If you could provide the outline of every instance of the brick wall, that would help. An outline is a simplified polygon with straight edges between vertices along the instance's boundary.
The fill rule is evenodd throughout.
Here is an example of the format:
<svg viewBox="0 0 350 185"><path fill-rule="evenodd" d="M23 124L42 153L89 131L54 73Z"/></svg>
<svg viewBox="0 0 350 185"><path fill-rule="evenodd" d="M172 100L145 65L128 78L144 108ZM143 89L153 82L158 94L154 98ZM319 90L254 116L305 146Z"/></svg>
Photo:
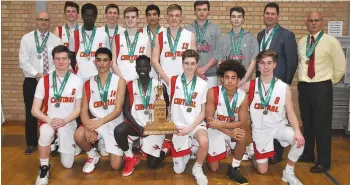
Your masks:
<svg viewBox="0 0 350 185"><path fill-rule="evenodd" d="M7 120L24 120L25 118L22 90L23 76L22 72L18 65L18 54L20 39L26 33L32 30L35 26L35 2L24 2L18 1L6 2L2 1L2 27L2 54L1 58L2 62L1 67L2 73L2 103L5 115ZM279 2L280 8L280 25L291 30L296 34L297 41L307 33L304 19L309 11L320 11L324 16L325 24L324 28L327 33L327 21L337 20L338 21L344 21L343 30L343 36L348 33L349 12L350 2L289 2ZM211 2L211 15L208 17L215 23L220 24L223 33L227 33L231 27L229 20L229 9L234 6L242 6L246 12L246 19L244 27L256 35L260 30L264 28L262 17L264 6L267 2L258 2L262 0L257 0L257 2L251 1L247 2L235 2L217 1ZM57 2L47 2L47 8L50 13L51 18L52 28L56 26L64 23L63 9L64 5L64 1ZM147 5L153 3L150 1L146 2L142 1L128 2L123 2L119 1L115 4L119 5L121 12L128 6L135 6L139 8L140 12L140 26L144 26L146 22L144 12ZM193 13L193 2L182 2L178 3L183 7L183 24L191 22L195 17ZM113 2L97 2L91 2L98 6L99 15L97 21L98 26L104 25L104 9L106 5ZM161 24L167 27L165 17L167 6L173 3L168 1L157 2L154 3L160 7L161 11ZM295 105L297 114L299 115L296 86L297 80L295 75L292 87L293 97L293 101ZM86 2L77 2L81 6ZM123 25L123 19L118 22Z"/></svg>

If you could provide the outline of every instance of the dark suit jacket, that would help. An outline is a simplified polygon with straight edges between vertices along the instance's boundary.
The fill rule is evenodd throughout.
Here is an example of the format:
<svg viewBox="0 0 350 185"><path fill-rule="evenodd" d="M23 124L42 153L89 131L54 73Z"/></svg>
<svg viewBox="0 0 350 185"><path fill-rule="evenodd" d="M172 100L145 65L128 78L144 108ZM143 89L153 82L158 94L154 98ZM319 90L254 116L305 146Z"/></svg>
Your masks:
<svg viewBox="0 0 350 185"><path fill-rule="evenodd" d="M278 53L278 58L277 65L274 71L274 75L278 78L282 80L284 82L288 84L291 84L298 65L298 58L297 45L294 33L280 26L279 27L276 31L274 36L271 41L269 49L273 51ZM257 34L257 39L260 47L263 38L265 34L265 30L263 30Z"/></svg>

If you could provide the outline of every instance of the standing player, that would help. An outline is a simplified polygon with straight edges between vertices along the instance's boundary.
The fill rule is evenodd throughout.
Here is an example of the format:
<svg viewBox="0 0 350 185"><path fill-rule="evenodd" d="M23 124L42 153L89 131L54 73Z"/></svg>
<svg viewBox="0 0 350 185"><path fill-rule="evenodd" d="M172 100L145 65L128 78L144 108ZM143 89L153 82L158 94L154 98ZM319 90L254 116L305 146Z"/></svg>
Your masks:
<svg viewBox="0 0 350 185"><path fill-rule="evenodd" d="M75 140L82 149L87 152L88 158L83 168L83 173L91 173L94 169L96 164L99 160L99 154L93 149L92 144L102 138L106 146L106 152L110 153L110 163L112 168L116 170L120 169L122 162L123 151L118 147L113 135L114 128L124 120L122 113L122 106L124 102L125 88L125 81L110 71L112 63L112 54L110 50L106 48L99 48L96 52L96 58L94 62L98 71L98 75L85 82L84 86L81 113L81 118L83 125L79 127L75 134Z"/></svg>
<svg viewBox="0 0 350 185"><path fill-rule="evenodd" d="M218 80L216 74L216 60L213 56L216 49L219 45L221 35L221 31L218 25L213 23L207 19L210 13L210 5L209 1L195 1L194 6L195 14L197 18L194 22L185 26L186 29L196 34L196 48L200 55L199 67L197 70L197 75L203 79L207 80L208 84L208 88L210 88L217 85Z"/></svg>
<svg viewBox="0 0 350 185"><path fill-rule="evenodd" d="M195 35L189 31L180 27L180 23L182 22L182 7L176 4L171 4L167 9L167 20L169 27L164 31L158 34L157 39L156 37L155 45L152 51L151 63L155 70L161 77L166 84L169 84L170 77L175 75L179 75L183 73L181 57L184 51L188 49L192 49L196 50L196 44Z"/></svg>
<svg viewBox="0 0 350 185"><path fill-rule="evenodd" d="M146 33L138 32L138 28L137 25L139 21L139 13L138 15L139 10L135 7L129 7L124 10L124 17L126 28L124 32L116 36L114 40L113 51L112 49L113 55L113 60L117 61L113 63L113 71L119 76L123 78L128 82L138 78L137 73L135 69L136 64L134 63L139 55L147 55L149 58L151 54L151 44L149 39Z"/></svg>
<svg viewBox="0 0 350 185"><path fill-rule="evenodd" d="M240 62L232 60L227 60L219 66L217 73L223 85L213 87L208 91L206 107L206 116L208 127L209 147L207 159L211 170L215 172L219 169L219 162L227 156L229 151L234 148L234 154L232 164L228 166L226 176L239 184L246 184L248 183L247 179L240 174L239 169L242 158L245 151L245 131L244 129L248 120L248 99L245 92L238 88L238 81L245 76L245 68ZM231 143L231 139L235 139L235 143Z"/></svg>
<svg viewBox="0 0 350 185"><path fill-rule="evenodd" d="M129 82L127 86L123 108L123 113L127 121L122 123L115 128L114 133L115 139L120 147L124 152L125 156L125 166L122 175L127 176L132 173L139 160L132 152L132 147L128 145L133 142L128 142L128 136L143 136L143 131L144 127L148 121L154 121L154 104L157 99L163 99L166 95L159 97L158 98L156 89L159 83L157 79L150 78L149 74L151 71L150 58L144 55L142 55L136 59L136 68L139 78ZM147 164L149 168L154 169L163 161L169 148L162 148L165 136L163 135L151 135L141 139L141 150L147 154ZM171 146L168 141L165 146ZM166 102L168 107L169 103L170 102ZM166 91L163 92L165 95Z"/></svg>
<svg viewBox="0 0 350 185"><path fill-rule="evenodd" d="M257 57L257 61L261 72L261 76L247 83L242 87L247 93L249 90L250 113L252 121L252 135L254 143L254 151L255 155L252 160L254 165L261 174L265 174L268 170L268 158L275 156L274 145L274 138L284 147L291 145L291 148L288 155L288 159L286 167L283 171L282 181L295 185L301 185L302 183L295 177L294 168L297 161L303 152L305 140L300 131L298 120L293 109L291 91L288 85L273 75L277 60L277 53L265 50L259 53Z"/></svg>
<svg viewBox="0 0 350 185"><path fill-rule="evenodd" d="M143 26L143 33L147 33L148 36L151 42L151 47L153 50L155 43L155 42L157 35L167 29L163 28L165 27L159 25L160 17L160 10L158 6L153 4L147 6L145 12L148 25L147 24L144 28Z"/></svg>
<svg viewBox="0 0 350 185"><path fill-rule="evenodd" d="M113 44L113 39L116 35L121 33L125 31L125 28L121 27L123 26L118 25L119 13L120 15L119 7L115 4L110 4L106 6L105 11L105 15L107 22L108 23L99 29L103 29L105 31L109 38L109 43L108 47L111 51L112 50Z"/></svg>
<svg viewBox="0 0 350 185"><path fill-rule="evenodd" d="M48 184L50 166L49 164L50 146L57 133L58 139L60 156L62 165L66 168L71 168L74 162L75 144L74 135L77 125L75 120L78 116L80 112L82 93L82 88L83 84L80 78L68 71L70 60L68 56L69 49L63 45L59 45L53 49L52 54L56 70L40 79L36 89L32 110L32 115L42 121L39 122L40 130L39 128L40 136L38 141L39 147L40 169L36 181L36 185L44 185ZM43 112L41 109L43 106Z"/></svg>
<svg viewBox="0 0 350 185"><path fill-rule="evenodd" d="M169 87L171 107L171 119L175 124L178 129L178 134L174 134L172 139L174 147L171 152L173 158L174 170L177 174L183 173L190 158L190 148L192 144L192 138L196 140L199 144L199 146L196 157L196 161L192 169L192 173L199 185L207 185L208 183L207 177L203 174L202 166L208 152L208 135L205 122L204 123L205 113L205 106L207 90L207 82L199 78L195 75L197 67L198 67L199 55L195 50L189 49L184 52L182 56L182 64L184 72L178 76L172 76L170 82Z"/></svg>

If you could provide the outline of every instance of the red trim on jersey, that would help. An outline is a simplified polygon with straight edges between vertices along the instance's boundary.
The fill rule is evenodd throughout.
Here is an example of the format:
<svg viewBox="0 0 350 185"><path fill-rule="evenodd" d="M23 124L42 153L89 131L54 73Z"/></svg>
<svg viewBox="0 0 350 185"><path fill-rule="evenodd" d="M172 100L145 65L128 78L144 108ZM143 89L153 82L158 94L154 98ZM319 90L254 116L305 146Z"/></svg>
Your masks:
<svg viewBox="0 0 350 185"><path fill-rule="evenodd" d="M62 26L58 26L58 36L61 40L62 38Z"/></svg>
<svg viewBox="0 0 350 185"><path fill-rule="evenodd" d="M91 94L90 89L90 79L86 81L84 85L85 93L87 98L87 102L89 105L91 95L90 92Z"/></svg>
<svg viewBox="0 0 350 185"><path fill-rule="evenodd" d="M214 97L214 101L215 109L217 109L218 102L219 96L219 86L214 86L216 87L212 87Z"/></svg>
<svg viewBox="0 0 350 185"><path fill-rule="evenodd" d="M159 44L160 54L162 53L163 45L163 32L162 32L158 34L158 40Z"/></svg>
<svg viewBox="0 0 350 185"><path fill-rule="evenodd" d="M250 81L249 92L248 96L249 102L249 104L250 106L254 98L255 88L255 84L256 80L255 79Z"/></svg>
<svg viewBox="0 0 350 185"><path fill-rule="evenodd" d="M49 76L48 74L43 77L44 79L44 92L45 90L44 94L43 105L42 103L41 111L46 115L47 115L48 109L49 93L49 87L50 89L49 82ZM41 120L39 120L39 127L44 124L45 124L45 122Z"/></svg>
<svg viewBox="0 0 350 185"><path fill-rule="evenodd" d="M120 34L119 34L115 36L116 50L116 57L117 59L120 51Z"/></svg>
<svg viewBox="0 0 350 185"><path fill-rule="evenodd" d="M227 154L228 153L224 152L220 154L215 156L211 156L210 154L207 155L207 159L208 163L211 163L222 160L222 159L226 158Z"/></svg>
<svg viewBox="0 0 350 185"><path fill-rule="evenodd" d="M190 154L191 153L191 149L190 148L188 149L177 152L176 151L173 146L171 149L171 154L173 158L176 157L182 157Z"/></svg>
<svg viewBox="0 0 350 185"><path fill-rule="evenodd" d="M171 79L171 87L170 92L171 90L170 99L170 105L172 102L172 100L175 92L175 88L176 82L178 75L176 76L172 76Z"/></svg>
<svg viewBox="0 0 350 185"><path fill-rule="evenodd" d="M80 43L79 33L79 29L78 29L74 31L74 35L75 49L75 53L77 54L79 49Z"/></svg>
<svg viewBox="0 0 350 185"><path fill-rule="evenodd" d="M275 151L271 151L266 153L262 153L262 154L257 151L255 142L253 142L253 145L255 157L257 160L262 159L270 158L275 156L276 152L275 154Z"/></svg>
<svg viewBox="0 0 350 185"><path fill-rule="evenodd" d="M130 110L131 111L134 100L133 90L133 86L132 82L134 81L131 81L127 83L127 87L129 95Z"/></svg>
<svg viewBox="0 0 350 185"><path fill-rule="evenodd" d="M138 30L137 31L141 33L143 33L143 28L142 27L138 27Z"/></svg>

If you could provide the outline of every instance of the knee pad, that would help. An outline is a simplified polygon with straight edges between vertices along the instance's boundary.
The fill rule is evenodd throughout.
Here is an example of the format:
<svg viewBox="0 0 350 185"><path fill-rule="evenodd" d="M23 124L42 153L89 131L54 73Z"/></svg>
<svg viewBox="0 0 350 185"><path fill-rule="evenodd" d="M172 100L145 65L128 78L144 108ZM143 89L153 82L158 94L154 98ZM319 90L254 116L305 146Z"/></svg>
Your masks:
<svg viewBox="0 0 350 185"><path fill-rule="evenodd" d="M42 126L41 124L39 131L40 131L40 135L38 143L41 146L48 146L53 142L54 138L55 131L54 130L49 124L43 124Z"/></svg>
<svg viewBox="0 0 350 185"><path fill-rule="evenodd" d="M174 170L175 173L180 174L184 172L186 166L185 165L184 161L184 157L175 157L177 158L173 158Z"/></svg>
<svg viewBox="0 0 350 185"><path fill-rule="evenodd" d="M73 154L69 154L61 153L60 156L61 160L61 164L66 168L71 168L73 166L74 160L74 156Z"/></svg>
<svg viewBox="0 0 350 185"><path fill-rule="evenodd" d="M297 148L297 143L293 144L290 150L288 155L288 159L289 159L294 162L298 162L297 161L302 154L304 150L304 146L303 146L299 148Z"/></svg>

